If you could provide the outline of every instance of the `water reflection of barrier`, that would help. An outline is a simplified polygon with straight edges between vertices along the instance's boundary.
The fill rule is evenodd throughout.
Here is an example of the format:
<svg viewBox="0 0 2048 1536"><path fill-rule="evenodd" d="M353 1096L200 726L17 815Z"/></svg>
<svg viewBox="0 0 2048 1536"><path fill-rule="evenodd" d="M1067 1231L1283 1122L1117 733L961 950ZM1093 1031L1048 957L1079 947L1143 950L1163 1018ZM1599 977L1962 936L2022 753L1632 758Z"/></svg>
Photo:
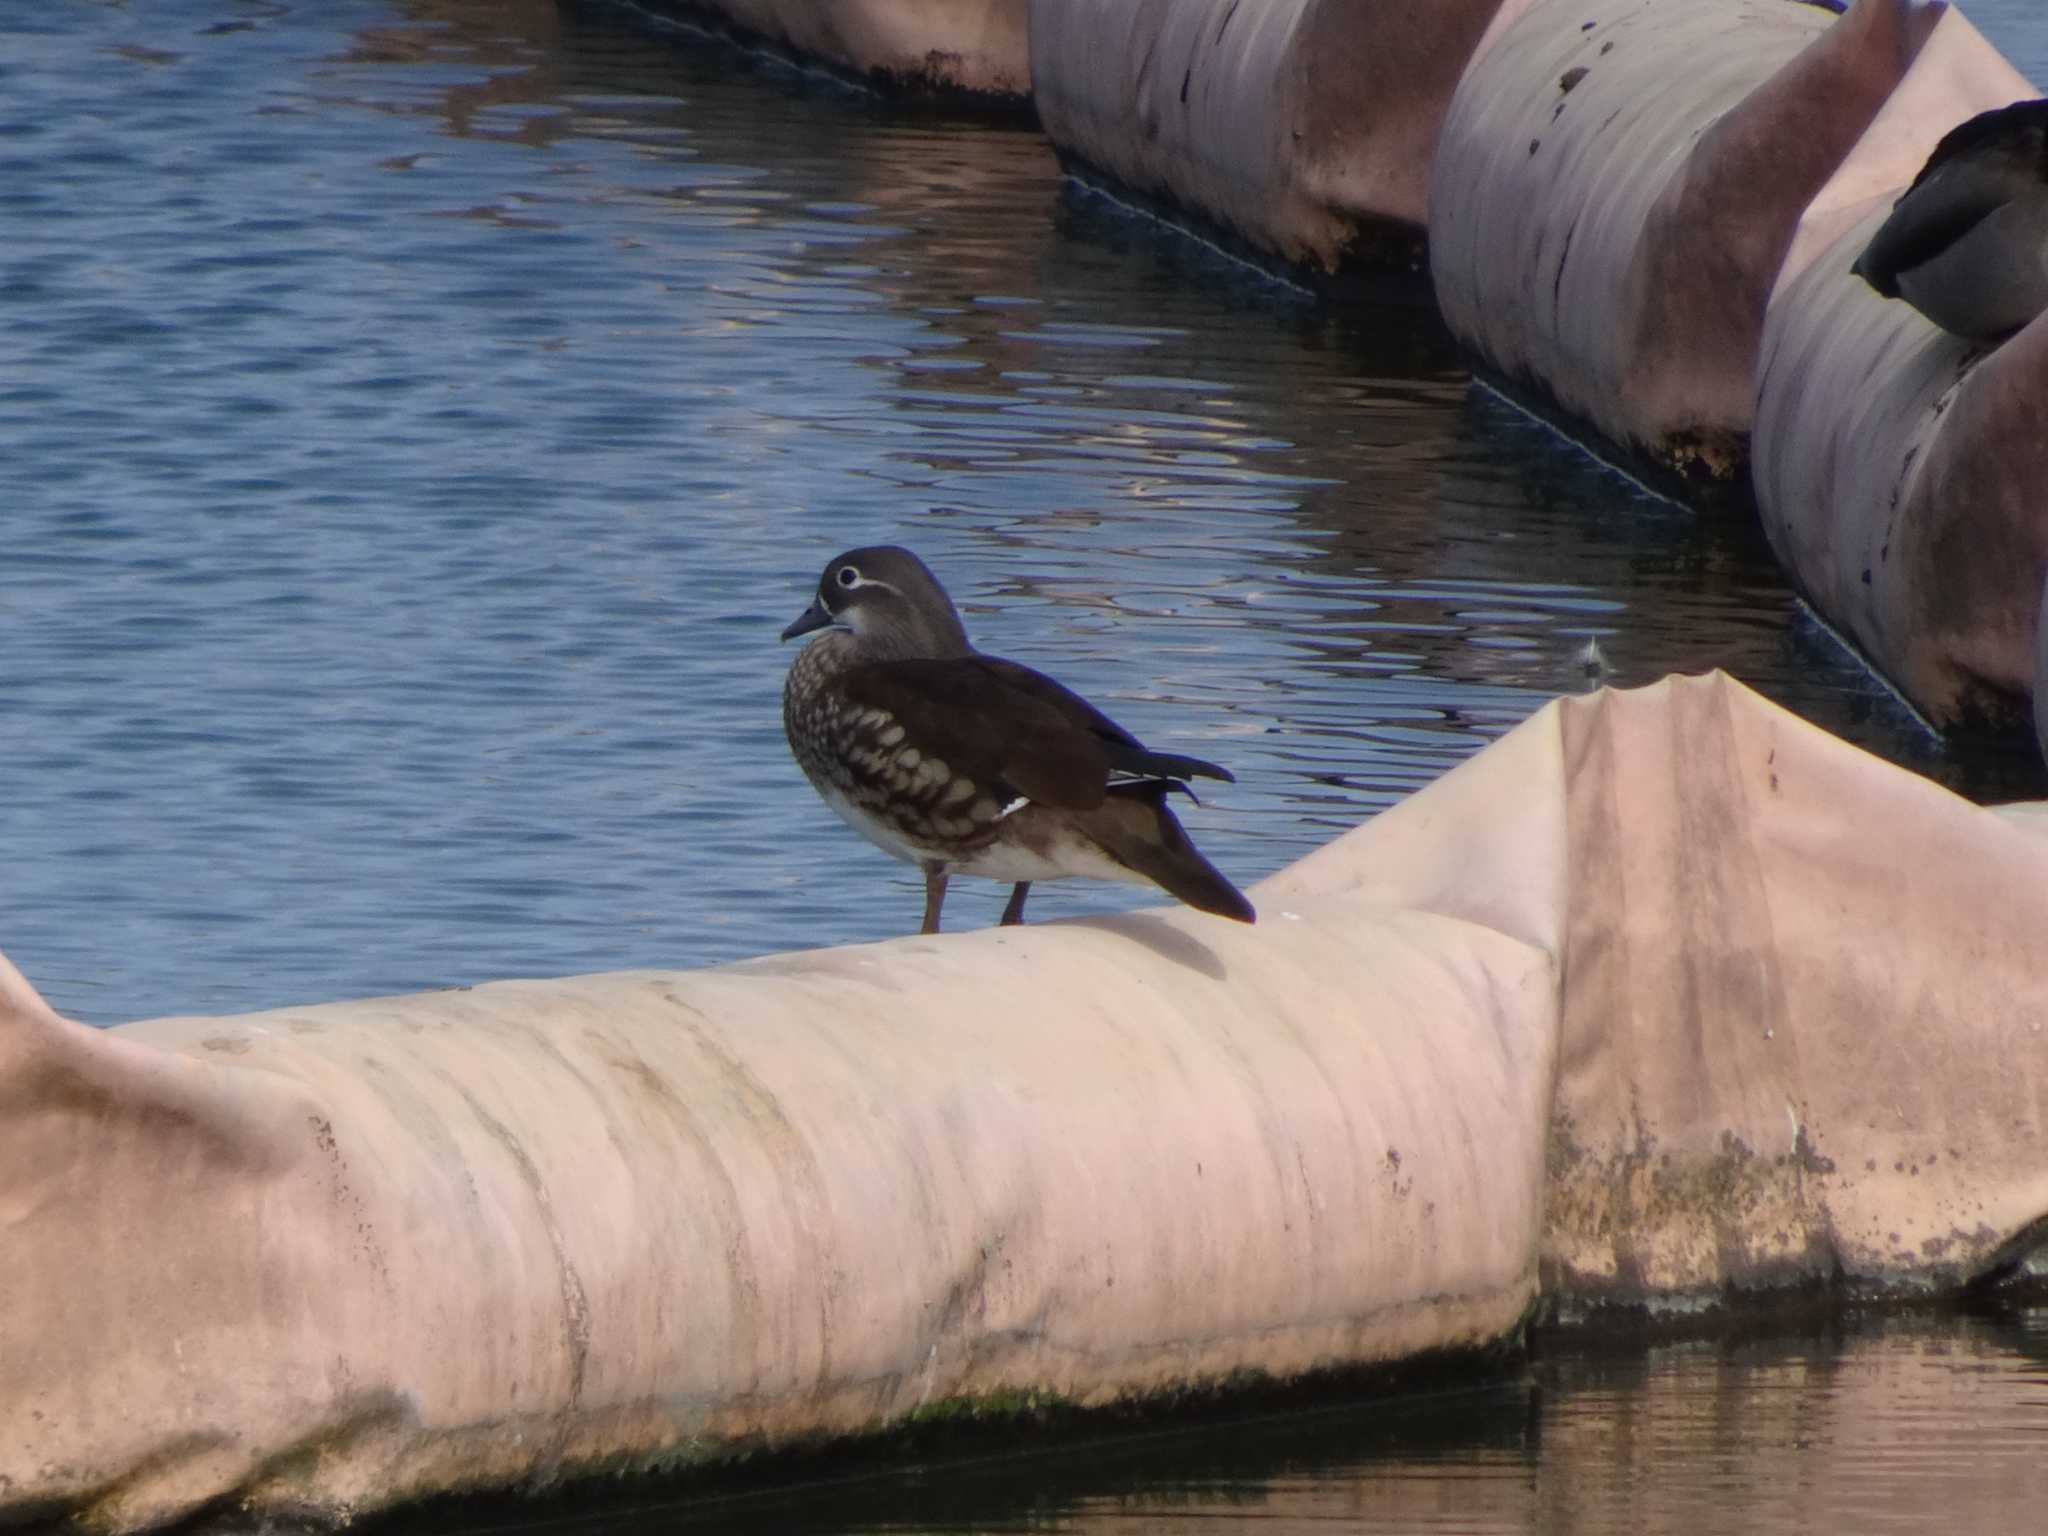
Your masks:
<svg viewBox="0 0 2048 1536"><path fill-rule="evenodd" d="M892 87L1021 100L1030 93L1029 22L1031 0L642 0L647 9L716 17L743 31Z"/></svg>
<svg viewBox="0 0 2048 1536"><path fill-rule="evenodd" d="M161 1523L214 1498L333 1516L428 1492L678 1464L1045 1395L1085 1405L1499 1340L1537 1297L1680 1301L1784 1283L1946 1290L2026 1257L2048 1210L2048 982L2035 958L2048 914L2048 841L1854 750L1717 677L1555 703L1467 764L1259 887L1256 929L1176 911L796 954L715 971L587 977L96 1031L60 1019L0 961L0 1191L7 1300L0 1319L0 1519L37 1509L120 1530Z"/></svg>

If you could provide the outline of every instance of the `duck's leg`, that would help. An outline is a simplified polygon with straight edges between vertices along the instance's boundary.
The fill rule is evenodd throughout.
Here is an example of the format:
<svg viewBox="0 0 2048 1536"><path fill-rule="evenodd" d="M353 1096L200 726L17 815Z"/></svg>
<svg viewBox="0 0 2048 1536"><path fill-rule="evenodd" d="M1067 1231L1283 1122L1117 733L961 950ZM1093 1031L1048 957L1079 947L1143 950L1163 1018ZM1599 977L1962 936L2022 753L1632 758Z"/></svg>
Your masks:
<svg viewBox="0 0 2048 1536"><path fill-rule="evenodd" d="M926 899L921 934L935 934L939 932L940 913L947 887L948 877L946 866L936 862L929 862L921 866L925 877Z"/></svg>
<svg viewBox="0 0 2048 1536"><path fill-rule="evenodd" d="M999 926L1017 926L1023 924L1023 910L1030 887L1030 881L1016 883L1000 919Z"/></svg>

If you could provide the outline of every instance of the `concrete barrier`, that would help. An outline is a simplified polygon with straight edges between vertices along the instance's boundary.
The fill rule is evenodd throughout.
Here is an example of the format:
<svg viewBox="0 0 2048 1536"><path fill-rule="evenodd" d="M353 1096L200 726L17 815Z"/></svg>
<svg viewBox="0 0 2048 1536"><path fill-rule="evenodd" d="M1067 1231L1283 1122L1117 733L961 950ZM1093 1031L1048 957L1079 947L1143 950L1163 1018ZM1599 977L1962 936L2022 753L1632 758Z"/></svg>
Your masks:
<svg viewBox="0 0 2048 1536"><path fill-rule="evenodd" d="M1709 677L1563 707L1561 737L1571 853L1558 1083L1552 1107L1543 1265L1546 1292L1575 1300L1667 1296L1838 1282L1881 1291L1944 1292L2039 1255L2048 1203L2048 968L2038 934L2048 917L2048 824L1981 808L1849 747L1724 679Z"/></svg>
<svg viewBox="0 0 2048 1536"><path fill-rule="evenodd" d="M2026 719L2037 687L2036 634L2044 579L2048 579L2048 521L2040 497L2048 478L2048 326L2039 321L1993 352L1945 334L1903 304L1881 301L1846 268L1882 219L1881 210L1853 228L1787 289L1767 328L1754 468L1759 507L1774 548L1803 590L1936 725L2009 724Z"/></svg>
<svg viewBox="0 0 2048 1536"><path fill-rule="evenodd" d="M0 1206L8 1230L0 1327L0 1516L42 1506L112 1530L159 1524L223 1495L262 1511L343 1515L427 1492L667 1464L900 1423L924 1410L1026 1390L1083 1404L1488 1341L1511 1329L1532 1297L1555 984L1544 949L1457 919L1309 893L1247 943L1231 923L1176 912L803 954L714 972L596 977L96 1031L54 1017L19 987L0 1026Z"/></svg>
<svg viewBox="0 0 2048 1536"><path fill-rule="evenodd" d="M1327 272L1344 268L1362 241L1377 248L1387 221L1419 227L1428 221L1429 169L1441 121L1456 80L1502 0L1077 0L1034 0L1031 17L1032 69L1041 123L1059 150L1146 194L1186 207L1284 260Z"/></svg>
<svg viewBox="0 0 2048 1536"><path fill-rule="evenodd" d="M1725 478L1744 463L1764 305L1803 210L1884 102L1930 19L1908 0L1862 0L1845 17L1796 0L1634 0L1625 4L1534 4L1492 38L1457 87L1437 153L1431 202L1431 263L1440 302L1451 329L1501 372L1534 386L1617 441L1678 468Z"/></svg>
<svg viewBox="0 0 2048 1536"><path fill-rule="evenodd" d="M2023 719L2036 689L2035 631L2048 564L2048 523L2039 492L2048 481L2048 328L2037 323L1995 351L1945 334L1905 304L1881 298L1848 269L1944 132L1977 113L2035 93L1957 11L1939 8L1896 92L1804 216L1768 310L1759 367L1752 472L1760 513L1775 550L1800 587L1935 724Z"/></svg>
<svg viewBox="0 0 2048 1536"><path fill-rule="evenodd" d="M226 1497L258 1513L340 1518L417 1494L676 1464L886 1425L1019 1391L1091 1404L1501 1339L1537 1295L1641 1302L1812 1280L1937 1290L2027 1257L2048 1207L2047 840L1843 745L1717 676L1557 703L1439 782L1260 886L1256 929L1176 910L806 953L700 973L631 973L94 1030L60 1019L0 961L0 1519L65 1513L96 1529L141 1529Z"/></svg>

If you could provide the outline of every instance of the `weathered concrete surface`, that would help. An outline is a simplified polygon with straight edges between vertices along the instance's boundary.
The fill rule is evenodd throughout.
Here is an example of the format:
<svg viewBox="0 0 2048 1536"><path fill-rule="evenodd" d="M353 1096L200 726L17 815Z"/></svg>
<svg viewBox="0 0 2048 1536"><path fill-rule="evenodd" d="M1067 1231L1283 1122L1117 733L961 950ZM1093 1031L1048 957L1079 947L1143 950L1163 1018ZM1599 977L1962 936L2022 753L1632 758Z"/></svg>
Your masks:
<svg viewBox="0 0 2048 1536"><path fill-rule="evenodd" d="M1183 205L1233 230L1253 246L1314 269L1335 271L1377 222L1427 223L1430 164L1444 111L1460 73L1501 0L1033 0L1031 21L1032 70L1041 123L1059 149L1145 193Z"/></svg>
<svg viewBox="0 0 2048 1536"><path fill-rule="evenodd" d="M1947 1290L2018 1257L2048 1205L2048 838L1843 745L1723 679L1669 683L1653 729L1649 711L1574 702L1563 711L1562 746L1572 859L1557 1093L1553 1106L1544 1263L1546 1289L1589 1299L1851 1278L1907 1289Z"/></svg>
<svg viewBox="0 0 2048 1536"><path fill-rule="evenodd" d="M945 88L1002 97L1027 97L1031 90L1029 36L1030 0L681 0L679 8L720 16L745 29L860 74L875 75L900 86Z"/></svg>
<svg viewBox="0 0 2048 1536"><path fill-rule="evenodd" d="M1776 552L1806 594L1936 723L2024 718L2036 686L2036 629L2044 577L2048 577L2048 433L2048 328L2037 323L1995 351L1947 335L1903 303L1882 299L1848 268L1944 132L1978 112L2036 93L1956 11L1943 9L1891 100L1806 213L1768 310L1759 365L1752 473L1760 511Z"/></svg>
<svg viewBox="0 0 2048 1536"><path fill-rule="evenodd" d="M1500 1338L1545 1280L1556 1295L1637 1299L1817 1277L1908 1287L1948 1286L2014 1258L2048 1207L2048 840L1852 750L1716 676L1555 704L1427 790L1259 886L1256 929L1175 911L792 955L708 972L610 975L96 1031L60 1019L8 968L0 987L0 1516L67 1511L94 1527L146 1527L215 1497L333 1517L423 1492L657 1464L894 1422L947 1399L1023 1389L1090 1404L1257 1371L1278 1375Z"/></svg>
<svg viewBox="0 0 2048 1536"><path fill-rule="evenodd" d="M1456 91L1437 152L1431 202L1430 255L1439 301L1452 330L1502 372L1534 385L1614 439L1682 469L1729 476L1746 456L1758 342L1767 297L1803 210L1882 105L1932 21L1925 8L1902 0L1862 0L1844 17L1796 0L1597 0L1587 5L1535 4L1489 39Z"/></svg>
<svg viewBox="0 0 2048 1536"><path fill-rule="evenodd" d="M1881 300L1846 269L1883 217L1882 209L1854 227L1786 289L1767 327L1754 471L1758 503L1772 545L1808 597L1937 725L2024 720L2037 687L2036 634L2044 579L2048 579L2048 433L2048 326L2038 321L1993 352L1941 332L1908 306Z"/></svg>

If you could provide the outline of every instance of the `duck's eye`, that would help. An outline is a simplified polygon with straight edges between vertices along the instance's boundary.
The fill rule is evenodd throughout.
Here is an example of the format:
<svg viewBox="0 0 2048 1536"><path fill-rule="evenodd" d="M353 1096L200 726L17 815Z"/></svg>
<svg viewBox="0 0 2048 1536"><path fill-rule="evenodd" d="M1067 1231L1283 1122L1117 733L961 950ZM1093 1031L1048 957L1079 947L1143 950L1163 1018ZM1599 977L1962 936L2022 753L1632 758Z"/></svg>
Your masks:
<svg viewBox="0 0 2048 1536"><path fill-rule="evenodd" d="M836 578L840 587L850 589L856 585L860 579L859 573L855 567L850 565L840 568Z"/></svg>

